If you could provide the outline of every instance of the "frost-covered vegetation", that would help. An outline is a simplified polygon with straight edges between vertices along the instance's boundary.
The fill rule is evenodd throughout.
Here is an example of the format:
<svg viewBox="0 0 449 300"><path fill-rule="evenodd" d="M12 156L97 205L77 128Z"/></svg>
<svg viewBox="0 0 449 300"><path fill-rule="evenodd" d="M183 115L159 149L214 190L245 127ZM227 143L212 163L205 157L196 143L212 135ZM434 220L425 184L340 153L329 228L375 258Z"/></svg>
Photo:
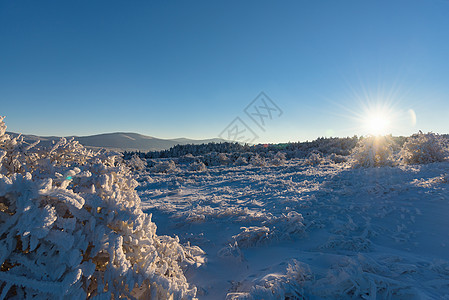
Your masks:
<svg viewBox="0 0 449 300"><path fill-rule="evenodd" d="M431 133L424 134L421 132L410 137L376 136L345 138L320 138L311 142L276 144L241 145L237 143L213 143L197 145L177 145L168 150L144 153L138 152L124 152L124 159L130 161L130 166L134 169L141 167L136 165L137 156L155 172L177 172L177 166L187 165L192 170L206 170L198 165L200 163L206 167L229 165L236 166L252 165L257 167L270 166L280 166L289 160L303 159L304 164L312 166L329 163L344 163L349 162L354 167L370 167L393 166L401 164L421 164L444 161L448 155L448 137ZM155 158L163 161L156 162Z"/></svg>
<svg viewBox="0 0 449 300"><path fill-rule="evenodd" d="M177 165L189 165L194 164L190 168L194 170L203 168L198 167L198 163L203 163L206 167L226 165L232 165L237 166L250 165L260 167L268 165L282 166L287 160L301 158L309 159L310 164L318 164L325 161L323 158L327 156L336 163L347 161L345 157L351 154L359 139L355 137L352 138L320 138L311 142L276 144L243 145L236 143L213 143L197 145L177 145L167 150L144 153L140 152L124 152L124 159L130 162L131 168L135 169L141 166L136 166L136 156L147 162L147 166L151 168L156 172L172 172L176 171L176 167L169 161L173 161ZM163 160L156 163L153 159Z"/></svg>
<svg viewBox="0 0 449 300"><path fill-rule="evenodd" d="M75 299L93 298L100 299L120 298L163 299L171 298L195 298L196 288L187 282L183 271L191 265L201 265L203 252L199 247L181 245L177 237L162 236L156 235L156 226L151 219L151 214L142 213L140 199L135 190L137 183L127 167L119 162L121 157L103 152L94 153L76 142L62 139L50 149L38 148L39 144L28 145L20 138L12 138L5 133L6 127L2 117L0 120L0 299L50 299L60 297ZM146 164L137 157L133 157L130 163L136 171L144 169Z"/></svg>
<svg viewBox="0 0 449 300"><path fill-rule="evenodd" d="M444 161L448 154L448 139L440 136L433 133L424 134L420 132L408 138L403 147L400 154L402 159L404 163L409 164L423 164L428 163L439 162Z"/></svg>
<svg viewBox="0 0 449 300"><path fill-rule="evenodd" d="M147 165L146 169L135 173L140 185L137 189L141 197L144 211L152 211L164 233L176 233L182 242L191 242L205 250L209 262L194 271L192 281L198 288L198 296L202 299L438 299L448 297L449 256L446 248L449 244L449 237L446 232L449 222L443 213L449 204L448 187L447 136L421 133L408 138L391 136L342 139L319 139L313 142L277 145L231 146L203 145L178 149L180 154L167 157L157 158L155 153L139 155ZM170 172L156 172L155 166L170 166ZM191 154L180 149L197 149ZM426 157L411 160L405 157Z"/></svg>
<svg viewBox="0 0 449 300"><path fill-rule="evenodd" d="M446 230L449 222L444 213L449 203L447 195L448 162L410 165L402 161L400 153L405 149L408 140L389 137L366 137L355 147L349 156L312 150L307 157L288 157L283 149L270 153L257 152L227 153L221 157L216 153L210 156L216 159L200 171L193 171L206 155L188 155L170 158L176 165L176 173L155 173L150 168L136 173L144 210L151 210L167 233L174 232L185 242L192 242L206 251L208 263L195 270L192 282L197 286L200 299L431 299L443 299L449 296L448 280L449 258L447 250L449 239ZM169 160L165 159L148 159L148 166ZM446 137L440 136L443 145Z"/></svg>
<svg viewBox="0 0 449 300"><path fill-rule="evenodd" d="M393 166L399 164L425 164L435 162L442 162L447 158L448 152L448 137L430 133L425 134L420 132L405 139L395 139L391 136L371 136L361 139L353 151L353 165L363 167Z"/></svg>
<svg viewBox="0 0 449 300"><path fill-rule="evenodd" d="M358 142L359 138L355 136L351 138L322 138L309 142L304 142L277 144L259 144L251 146L247 144L243 145L236 143L225 142L221 143L212 143L196 145L191 144L185 145L177 145L167 150L159 151L154 151L146 153L136 152L124 152L125 159L130 159L134 154L146 159L161 158L172 158L181 157L188 155L199 157L222 153L234 155L233 162L240 157L235 153L250 153L257 154L264 157L269 157L281 151L289 158L302 158L308 156L313 150L327 155L333 153L340 155L349 155Z"/></svg>
<svg viewBox="0 0 449 300"><path fill-rule="evenodd" d="M319 139L313 142L247 146L232 143L177 146L167 151L146 153L119 153L93 152L73 141L61 140L49 149L24 143L21 139L8 136L2 119L0 125L0 298L23 299L73 298L188 299L196 297L204 299L444 299L449 297L448 279L449 265L447 228L449 223L443 212L448 206L448 136L419 133L408 138L378 137ZM158 223L158 235L152 217Z"/></svg>
<svg viewBox="0 0 449 300"><path fill-rule="evenodd" d="M394 161L393 156L395 143L391 136L368 136L370 137L363 138L359 141L353 152L354 166L367 167L390 166L394 165Z"/></svg>

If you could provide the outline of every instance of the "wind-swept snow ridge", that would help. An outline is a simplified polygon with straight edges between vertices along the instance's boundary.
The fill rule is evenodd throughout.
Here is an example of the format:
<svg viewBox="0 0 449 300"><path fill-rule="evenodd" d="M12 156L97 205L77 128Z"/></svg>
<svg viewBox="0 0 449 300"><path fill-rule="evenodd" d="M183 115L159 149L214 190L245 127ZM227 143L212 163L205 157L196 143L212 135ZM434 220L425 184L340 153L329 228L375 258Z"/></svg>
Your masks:
<svg viewBox="0 0 449 300"><path fill-rule="evenodd" d="M156 236L156 226L151 220L151 214L142 213L139 197L135 190L137 183L131 176L129 170L117 161L118 156L102 152L95 153L81 146L78 142L62 139L49 151L38 148L38 144L28 145L20 137L12 138L5 133L4 116L0 118L0 299L48 299L56 296L73 299L95 298L166 299L172 297L176 299L188 299L196 297L196 288L187 282L182 268L203 263L203 251L197 247L180 245L178 237Z"/></svg>

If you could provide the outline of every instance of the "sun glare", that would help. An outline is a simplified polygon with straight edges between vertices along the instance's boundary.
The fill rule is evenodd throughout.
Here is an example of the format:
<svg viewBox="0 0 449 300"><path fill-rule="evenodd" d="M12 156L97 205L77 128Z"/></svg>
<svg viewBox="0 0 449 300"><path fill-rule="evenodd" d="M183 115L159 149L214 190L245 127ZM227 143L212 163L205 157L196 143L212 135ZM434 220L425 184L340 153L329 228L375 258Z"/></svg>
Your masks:
<svg viewBox="0 0 449 300"><path fill-rule="evenodd" d="M388 115L384 113L378 112L374 113L369 113L366 117L365 121L364 122L365 128L369 134L376 135L384 135L390 133L389 131L391 130L390 125L391 122Z"/></svg>
<svg viewBox="0 0 449 300"><path fill-rule="evenodd" d="M379 84L376 89L370 89L365 86L357 87L351 87L350 92L338 105L342 112L335 114L341 117L348 119L348 127L341 129L363 136L406 135L410 135L414 130L417 123L417 115L414 109L408 106L404 93L400 91L399 86L394 87L387 89L384 84ZM330 128L327 135L330 136L336 132Z"/></svg>

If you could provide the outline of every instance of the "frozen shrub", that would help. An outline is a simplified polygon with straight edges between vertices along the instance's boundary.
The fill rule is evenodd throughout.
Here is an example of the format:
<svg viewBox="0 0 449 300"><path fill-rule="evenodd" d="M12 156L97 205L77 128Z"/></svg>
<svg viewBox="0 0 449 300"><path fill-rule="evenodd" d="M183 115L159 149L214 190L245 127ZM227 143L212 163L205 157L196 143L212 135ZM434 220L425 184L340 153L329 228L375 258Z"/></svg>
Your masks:
<svg viewBox="0 0 449 300"><path fill-rule="evenodd" d="M197 159L191 154L189 154L191 153L187 154L178 158L178 163L181 164L190 164L194 162L196 162Z"/></svg>
<svg viewBox="0 0 449 300"><path fill-rule="evenodd" d="M290 211L287 215L283 214L277 221L279 224L277 224L279 232L280 235L289 238L294 235L300 235L304 233L305 229L304 220L303 216L295 211Z"/></svg>
<svg viewBox="0 0 449 300"><path fill-rule="evenodd" d="M237 261L242 262L244 261L244 257L243 254L236 241L233 242L235 243L231 243L226 246L218 251L217 255L221 258L237 260Z"/></svg>
<svg viewBox="0 0 449 300"><path fill-rule="evenodd" d="M248 163L247 159L243 156L239 156L235 162L235 164L240 166L243 165L247 165Z"/></svg>
<svg viewBox="0 0 449 300"><path fill-rule="evenodd" d="M292 157L297 158L304 158L306 157L308 153L303 150L299 149L300 150L296 150L292 153Z"/></svg>
<svg viewBox="0 0 449 300"><path fill-rule="evenodd" d="M218 158L220 165L226 165L230 163L230 160L227 154L225 153L219 153L218 156Z"/></svg>
<svg viewBox="0 0 449 300"><path fill-rule="evenodd" d="M338 154L332 153L329 157L332 162L337 163L337 164L342 163L347 161L347 158L344 156Z"/></svg>
<svg viewBox="0 0 449 300"><path fill-rule="evenodd" d="M319 152L315 152L315 151L311 153L310 154L305 161L306 164L312 166L322 164L324 160L322 156Z"/></svg>
<svg viewBox="0 0 449 300"><path fill-rule="evenodd" d="M267 243L270 238L271 234L270 229L264 226L260 227L256 226L250 227L240 227L244 230L233 237L240 248L248 248L258 246Z"/></svg>
<svg viewBox="0 0 449 300"><path fill-rule="evenodd" d="M393 157L394 146L394 142L391 138L391 136L371 136L360 139L358 143L353 152L353 167L372 167L387 166L391 166L395 164Z"/></svg>
<svg viewBox="0 0 449 300"><path fill-rule="evenodd" d="M324 250L325 249L333 249L346 250L360 252L369 252L372 248L372 244L369 239L362 236L353 236L349 237L341 235L335 235L329 237L327 242L320 246L319 248Z"/></svg>
<svg viewBox="0 0 449 300"><path fill-rule="evenodd" d="M260 154L255 154L255 155L251 157L250 162L253 166L257 166L260 167L265 166L265 159L262 157L258 155Z"/></svg>
<svg viewBox="0 0 449 300"><path fill-rule="evenodd" d="M231 152L233 153L228 153L228 157L231 163L235 163L235 162L241 155L241 153L239 152Z"/></svg>
<svg viewBox="0 0 449 300"><path fill-rule="evenodd" d="M244 153L238 153L238 156L236 160L235 159L235 164L238 165L248 165L249 163L249 162L254 155L254 153L250 152L246 152Z"/></svg>
<svg viewBox="0 0 449 300"><path fill-rule="evenodd" d="M156 226L151 220L151 216L142 212L139 198L135 190L137 184L127 167L117 164L116 157L103 152L93 153L75 142L62 139L50 149L41 149L27 145L18 139L11 139L5 132L6 127L0 118L0 283L1 298L16 299L42 299L65 298L69 299L154 298L164 299L172 297L178 299L195 297L196 289L187 283L182 267L201 263L203 252L198 247L180 246L178 238L156 235Z"/></svg>
<svg viewBox="0 0 449 300"><path fill-rule="evenodd" d="M400 153L402 161L406 164L423 164L435 162L440 162L446 159L447 151L448 150L444 149L443 138L440 136L433 133L429 133L425 134L420 132L411 136L404 144Z"/></svg>
<svg viewBox="0 0 449 300"><path fill-rule="evenodd" d="M207 169L207 168L203 162L193 162L195 163L191 163L188 168L191 171L200 171L200 172L208 170Z"/></svg>
<svg viewBox="0 0 449 300"><path fill-rule="evenodd" d="M276 166L279 166L284 164L286 159L286 157L285 153L279 151L275 154L273 159L272 160L272 164Z"/></svg>
<svg viewBox="0 0 449 300"><path fill-rule="evenodd" d="M136 171L140 171L145 169L147 164L146 165L146 161L142 160L140 157L135 154L130 159L126 161L127 166L132 170Z"/></svg>
<svg viewBox="0 0 449 300"><path fill-rule="evenodd" d="M219 153L213 152L203 156L203 162L208 166L215 166L226 165L230 163L231 162L228 156L224 153Z"/></svg>
<svg viewBox="0 0 449 300"><path fill-rule="evenodd" d="M289 263L284 274L278 272L264 275L253 280L253 285L248 292L228 293L229 299L243 299L247 300L264 299L307 299L311 298L305 291L315 281L315 277L309 266L305 263L292 259ZM314 297L311 299L319 299Z"/></svg>
<svg viewBox="0 0 449 300"><path fill-rule="evenodd" d="M151 169L152 172L159 173L169 173L176 172L177 170L175 162L172 160L168 160L170 161L166 161L155 164Z"/></svg>

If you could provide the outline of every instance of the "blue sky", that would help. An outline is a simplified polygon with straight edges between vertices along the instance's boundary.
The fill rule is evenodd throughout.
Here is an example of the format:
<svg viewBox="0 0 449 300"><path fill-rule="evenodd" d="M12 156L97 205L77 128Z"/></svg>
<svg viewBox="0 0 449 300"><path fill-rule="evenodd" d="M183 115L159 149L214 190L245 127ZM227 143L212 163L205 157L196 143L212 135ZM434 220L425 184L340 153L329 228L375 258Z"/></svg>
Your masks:
<svg viewBox="0 0 449 300"><path fill-rule="evenodd" d="M259 136L258 142L279 142L312 139L322 136L347 136L366 134L365 121L372 112L380 107L390 124L387 130L395 135L408 135L419 130L449 133L449 37L449 0L314 1L135 1L0 1L0 114L6 116L8 130L41 135L83 135L120 131L135 132L165 138L183 137L206 138L218 136L234 118L239 117ZM267 121L264 130L259 129L243 111L262 90L283 110L282 115Z"/></svg>

